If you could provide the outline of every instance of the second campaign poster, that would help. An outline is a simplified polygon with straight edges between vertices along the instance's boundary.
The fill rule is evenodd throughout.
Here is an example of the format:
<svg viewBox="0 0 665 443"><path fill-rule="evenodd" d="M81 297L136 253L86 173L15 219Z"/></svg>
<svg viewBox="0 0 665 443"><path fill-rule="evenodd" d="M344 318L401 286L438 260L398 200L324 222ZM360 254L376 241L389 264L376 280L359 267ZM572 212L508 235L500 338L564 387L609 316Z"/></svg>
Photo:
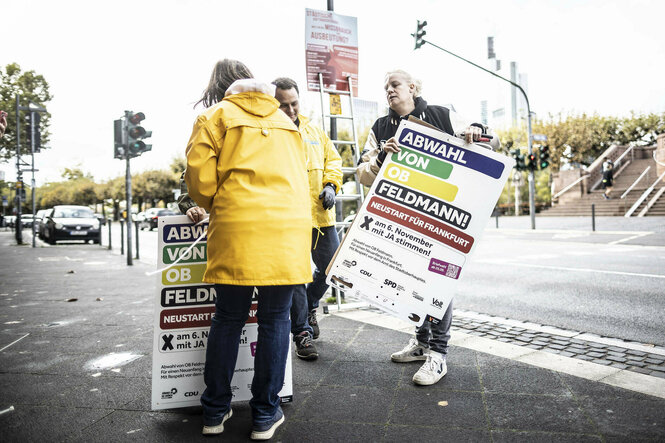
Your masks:
<svg viewBox="0 0 665 443"><path fill-rule="evenodd" d="M200 397L205 388L203 375L205 364L207 339L215 306L216 293L213 285L202 282L207 260L206 224L194 225L187 216L159 217L158 224L158 270L158 289L155 301L152 382L152 409L167 409L200 405ZM253 301L245 326L242 331L236 367L232 381L233 401L251 400L251 385L254 373L254 358L258 334L258 326L256 316L257 304ZM285 385L280 393L283 403L292 400L292 383L291 356L289 351L285 376ZM199 237L203 238L190 249Z"/></svg>

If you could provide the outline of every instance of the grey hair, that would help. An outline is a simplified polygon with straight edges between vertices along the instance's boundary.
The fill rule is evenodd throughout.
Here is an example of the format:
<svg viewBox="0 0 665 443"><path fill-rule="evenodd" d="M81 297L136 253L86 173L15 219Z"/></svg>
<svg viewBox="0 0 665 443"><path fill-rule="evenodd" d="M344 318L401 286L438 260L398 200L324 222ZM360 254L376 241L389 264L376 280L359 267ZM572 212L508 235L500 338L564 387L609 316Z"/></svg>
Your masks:
<svg viewBox="0 0 665 443"><path fill-rule="evenodd" d="M200 100L195 103L194 107L201 103L207 108L219 102L224 98L226 90L237 80L244 79L253 78L253 75L247 66L239 61L231 59L223 59L216 63L210 78L209 83Z"/></svg>
<svg viewBox="0 0 665 443"><path fill-rule="evenodd" d="M387 72L385 76L385 81L387 81L390 76L394 74L398 74L405 78L406 82L410 84L414 84L414 98L421 96L422 90L422 81L414 77L409 73L401 69L398 69Z"/></svg>

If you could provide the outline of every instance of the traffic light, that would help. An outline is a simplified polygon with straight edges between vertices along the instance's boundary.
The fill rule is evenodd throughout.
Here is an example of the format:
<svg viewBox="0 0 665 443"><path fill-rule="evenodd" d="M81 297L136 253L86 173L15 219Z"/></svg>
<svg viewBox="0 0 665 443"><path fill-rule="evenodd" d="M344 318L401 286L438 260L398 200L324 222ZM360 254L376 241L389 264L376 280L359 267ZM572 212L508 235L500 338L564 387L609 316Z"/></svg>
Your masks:
<svg viewBox="0 0 665 443"><path fill-rule="evenodd" d="M152 146L145 143L143 139L151 137L152 131L148 131L139 124L145 119L145 115L141 112L134 113L130 111L126 111L127 150L130 157L135 157L140 155L144 152L151 151Z"/></svg>
<svg viewBox="0 0 665 443"><path fill-rule="evenodd" d="M39 127L40 123L40 113L32 111L25 116L26 124L27 146L30 146L33 153L37 153L40 152L41 144L41 136Z"/></svg>
<svg viewBox="0 0 665 443"><path fill-rule="evenodd" d="M550 161L549 146L545 145L540 148L539 159L539 163L540 169L544 169L548 167Z"/></svg>
<svg viewBox="0 0 665 443"><path fill-rule="evenodd" d="M515 168L518 171L522 171L527 169L527 166L525 162L525 155L523 155L521 151L518 147L517 149L511 150L510 152L512 156L515 160L516 161Z"/></svg>
<svg viewBox="0 0 665 443"><path fill-rule="evenodd" d="M123 120L119 119L114 121L114 158L119 159L124 159L127 147L126 133L124 130L124 124Z"/></svg>
<svg viewBox="0 0 665 443"><path fill-rule="evenodd" d="M534 171L537 169L537 164L538 166L537 160L538 156L535 152L533 153L528 155L527 160L527 169Z"/></svg>
<svg viewBox="0 0 665 443"><path fill-rule="evenodd" d="M422 22L419 19L417 22L417 28L415 34L411 34L414 36L414 40L415 44L414 50L420 48L425 43L424 38L426 34L426 32L424 28L427 24L426 20Z"/></svg>

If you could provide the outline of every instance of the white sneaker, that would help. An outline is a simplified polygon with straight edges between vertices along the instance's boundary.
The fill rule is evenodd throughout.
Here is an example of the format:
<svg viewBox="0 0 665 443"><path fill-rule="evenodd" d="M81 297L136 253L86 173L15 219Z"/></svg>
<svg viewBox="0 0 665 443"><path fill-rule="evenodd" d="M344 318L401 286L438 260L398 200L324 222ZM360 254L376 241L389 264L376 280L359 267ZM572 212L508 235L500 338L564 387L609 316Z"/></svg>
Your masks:
<svg viewBox="0 0 665 443"><path fill-rule="evenodd" d="M416 373L413 377L413 383L420 385L431 385L436 383L447 374L447 367L445 357L438 352L430 351L427 355L426 361Z"/></svg>
<svg viewBox="0 0 665 443"><path fill-rule="evenodd" d="M408 343L401 351L393 353L391 356L391 360L398 363L415 361L422 360L426 360L429 349L421 344L415 338L411 338Z"/></svg>
<svg viewBox="0 0 665 443"><path fill-rule="evenodd" d="M228 419L232 417L233 413L231 408L224 416L221 423L215 426L204 426L202 432L203 435L217 435L222 433L224 429L224 424Z"/></svg>

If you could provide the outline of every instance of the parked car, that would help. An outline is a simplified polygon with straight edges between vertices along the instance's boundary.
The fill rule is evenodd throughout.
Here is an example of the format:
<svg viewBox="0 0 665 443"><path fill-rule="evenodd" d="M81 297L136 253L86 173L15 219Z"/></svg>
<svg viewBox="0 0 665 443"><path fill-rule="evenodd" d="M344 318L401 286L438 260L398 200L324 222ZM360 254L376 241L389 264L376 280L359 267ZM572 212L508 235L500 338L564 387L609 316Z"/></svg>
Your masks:
<svg viewBox="0 0 665 443"><path fill-rule="evenodd" d="M32 227L34 220L34 215L32 214L21 214L21 224L22 228L27 228Z"/></svg>
<svg viewBox="0 0 665 443"><path fill-rule="evenodd" d="M100 221L101 226L105 226L107 222L107 217L106 217L101 213L94 213L95 217Z"/></svg>
<svg viewBox="0 0 665 443"><path fill-rule="evenodd" d="M139 228L142 230L146 229L152 230L158 227L158 217L165 216L179 215L179 213L165 208L149 208L145 213L145 218L139 222Z"/></svg>
<svg viewBox="0 0 665 443"><path fill-rule="evenodd" d="M44 219L47 214L51 209L42 209L37 211L34 218L33 223L34 227L34 231L38 237L38 238L43 239L43 225Z"/></svg>
<svg viewBox="0 0 665 443"><path fill-rule="evenodd" d="M100 222L91 209L84 206L59 205L54 207L45 217L44 238L48 243L53 244L61 240L83 240L87 241L91 240L97 244L101 243L101 235Z"/></svg>
<svg viewBox="0 0 665 443"><path fill-rule="evenodd" d="M12 215L8 215L4 217L5 226L12 228L14 228L16 217L17 216Z"/></svg>

